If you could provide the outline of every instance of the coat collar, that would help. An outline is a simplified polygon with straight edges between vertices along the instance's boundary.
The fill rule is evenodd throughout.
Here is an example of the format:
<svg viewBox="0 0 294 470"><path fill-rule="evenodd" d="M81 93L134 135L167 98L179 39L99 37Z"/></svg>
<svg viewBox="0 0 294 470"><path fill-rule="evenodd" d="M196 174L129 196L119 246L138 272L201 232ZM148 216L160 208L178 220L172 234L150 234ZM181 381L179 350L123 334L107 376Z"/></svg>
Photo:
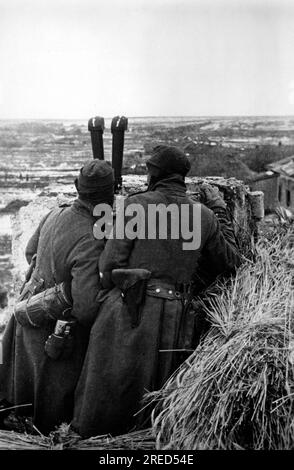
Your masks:
<svg viewBox="0 0 294 470"><path fill-rule="evenodd" d="M83 213L84 215L89 214L93 217L93 214L94 206L89 202L84 201L79 198L78 198L74 201L73 206L74 210L78 211L79 213Z"/></svg>
<svg viewBox="0 0 294 470"><path fill-rule="evenodd" d="M173 174L155 183L151 189L149 190L153 191L168 192L166 193L177 195L185 195L186 193L187 188L184 180L181 176L176 174Z"/></svg>

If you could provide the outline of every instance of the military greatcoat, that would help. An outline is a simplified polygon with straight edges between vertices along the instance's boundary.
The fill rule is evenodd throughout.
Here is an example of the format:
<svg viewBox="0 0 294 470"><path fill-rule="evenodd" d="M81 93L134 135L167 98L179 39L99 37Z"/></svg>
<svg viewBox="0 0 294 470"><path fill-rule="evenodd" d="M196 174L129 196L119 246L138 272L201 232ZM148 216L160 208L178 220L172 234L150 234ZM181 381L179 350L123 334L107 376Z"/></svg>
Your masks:
<svg viewBox="0 0 294 470"><path fill-rule="evenodd" d="M64 281L70 285L73 305L72 316L78 321L74 337L74 350L68 359L52 360L45 352L44 347L47 339L54 329L56 322L50 321L40 328L24 327L17 322L14 316L11 317L5 331L3 341L3 363L0 367L0 399L5 398L14 405L31 404L31 407L18 409L33 416L34 423L41 432L47 433L63 422L68 422L72 419L74 392L80 373L87 347L90 329L97 315L98 309L97 297L100 289L98 262L105 243L95 239L93 233L93 225L96 219L92 215L92 205L78 199L70 207L58 208L50 212L42 221L27 245L26 256L29 264L33 255L37 253L36 265L33 276L44 281L42 289L50 288L56 283ZM53 255L55 268L51 267ZM55 269L55 280L52 270Z"/></svg>
<svg viewBox="0 0 294 470"><path fill-rule="evenodd" d="M196 250L183 250L183 237L172 239L170 229L166 239L128 239L109 239L100 260L99 267L105 287L111 287L112 271L117 269L150 271L144 303L139 316L139 322L134 326L128 306L124 300L121 288L116 285L106 294L95 323L92 328L87 354L75 395L75 408L73 425L81 435L86 437L106 433L124 433L137 424L139 415L135 416L142 406L141 401L145 392L159 389L179 364L179 354L176 350L183 344L180 340L181 325L183 321L183 297L177 290L181 286L189 284L200 263L209 267L210 275L215 277L220 274L233 271L240 261L233 230L223 214L220 223L213 211L201 204L201 221L199 229L201 233L201 242ZM147 210L148 204L178 205L195 203L186 195L186 187L183 179L175 174L155 184L153 190L131 196L127 200L127 204L136 203L140 204ZM189 344L184 337L184 343L189 348Z"/></svg>

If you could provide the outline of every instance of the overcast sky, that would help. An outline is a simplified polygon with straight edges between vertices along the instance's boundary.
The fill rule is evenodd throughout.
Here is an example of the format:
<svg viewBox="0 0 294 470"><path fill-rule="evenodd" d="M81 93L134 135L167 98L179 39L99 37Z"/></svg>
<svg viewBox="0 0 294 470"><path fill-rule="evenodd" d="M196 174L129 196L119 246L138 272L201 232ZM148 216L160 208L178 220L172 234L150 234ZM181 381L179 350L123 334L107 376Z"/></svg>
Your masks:
<svg viewBox="0 0 294 470"><path fill-rule="evenodd" d="M86 119L93 115L111 116L121 114L129 116L271 115L294 114L294 0L0 0L0 118L75 118Z"/></svg>

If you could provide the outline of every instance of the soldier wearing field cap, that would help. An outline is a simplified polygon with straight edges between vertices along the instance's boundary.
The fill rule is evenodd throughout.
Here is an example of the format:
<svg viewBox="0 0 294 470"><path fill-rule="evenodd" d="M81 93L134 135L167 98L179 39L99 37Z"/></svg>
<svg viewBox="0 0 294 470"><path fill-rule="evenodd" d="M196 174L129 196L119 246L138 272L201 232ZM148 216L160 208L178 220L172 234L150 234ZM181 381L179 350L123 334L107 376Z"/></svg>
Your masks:
<svg viewBox="0 0 294 470"><path fill-rule="evenodd" d="M68 422L72 419L74 391L82 366L87 347L90 329L98 313L98 295L101 287L99 276L98 263L105 241L96 239L93 234L93 226L96 220L93 214L94 206L100 203L112 204L114 181L111 167L107 162L99 160L91 160L82 167L75 182L78 197L71 205L65 204L52 210L41 222L28 243L26 250L26 259L32 265L31 274L22 291L20 300L28 297L32 291L36 295L63 282L67 286L71 301L71 307L59 317L52 312L54 318L43 318L39 310L26 315L12 316L5 331L3 342L3 363L0 367L0 399L5 399L14 405L32 404L31 407L17 408L21 412L33 416L34 423L41 432L47 433L63 422ZM69 317L71 321L65 322Z"/></svg>
<svg viewBox="0 0 294 470"><path fill-rule="evenodd" d="M171 220L167 225L167 237L161 240L157 230L155 238L131 237L116 238L114 229L114 238L108 240L99 262L102 286L111 289L100 309L99 314L92 328L87 354L76 392L73 426L84 437L107 433L123 433L135 426L143 415L139 413L144 393L160 389L171 374L195 347L195 316L193 311L187 309L194 290L193 280L201 265L210 267L210 279L226 272L231 273L238 264L240 260L233 231L225 215L226 204L217 190L209 186L204 187L203 194L206 205L197 203L187 196L185 178L190 168L190 162L184 153L178 148L161 145L154 148L151 158L147 161L148 175L148 190L129 196L126 200L126 208L135 203L144 208L146 235L151 225L147 215L150 206L161 204L164 208L172 204L181 211L184 206L189 207L188 219L184 220L184 225L195 225L201 236L198 247L188 250L183 249L184 238L181 233L178 238L171 237ZM193 212L196 203L199 217L193 220ZM215 214L214 210L220 214L221 223ZM158 220L151 223L158 228ZM125 216L125 224L130 220Z"/></svg>

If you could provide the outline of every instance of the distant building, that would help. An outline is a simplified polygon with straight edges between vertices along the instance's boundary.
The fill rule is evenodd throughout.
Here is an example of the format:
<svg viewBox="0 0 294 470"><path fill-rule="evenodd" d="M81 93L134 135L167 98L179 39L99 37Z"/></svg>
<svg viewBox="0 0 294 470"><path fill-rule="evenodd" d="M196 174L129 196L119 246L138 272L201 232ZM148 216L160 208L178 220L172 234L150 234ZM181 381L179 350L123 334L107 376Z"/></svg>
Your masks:
<svg viewBox="0 0 294 470"><path fill-rule="evenodd" d="M267 166L268 170L264 173L260 174L253 178L248 183L252 191L253 190L260 190L264 192L264 206L266 212L271 212L279 205L288 209L294 212L294 156L291 156L270 164Z"/></svg>
<svg viewBox="0 0 294 470"><path fill-rule="evenodd" d="M272 171L268 171L258 175L251 179L248 183L252 191L264 191L264 208L266 213L273 212L279 204L279 181L280 175Z"/></svg>
<svg viewBox="0 0 294 470"><path fill-rule="evenodd" d="M294 155L268 165L268 168L274 172L279 174L279 178L278 197L279 202L283 207L288 208L294 211Z"/></svg>

